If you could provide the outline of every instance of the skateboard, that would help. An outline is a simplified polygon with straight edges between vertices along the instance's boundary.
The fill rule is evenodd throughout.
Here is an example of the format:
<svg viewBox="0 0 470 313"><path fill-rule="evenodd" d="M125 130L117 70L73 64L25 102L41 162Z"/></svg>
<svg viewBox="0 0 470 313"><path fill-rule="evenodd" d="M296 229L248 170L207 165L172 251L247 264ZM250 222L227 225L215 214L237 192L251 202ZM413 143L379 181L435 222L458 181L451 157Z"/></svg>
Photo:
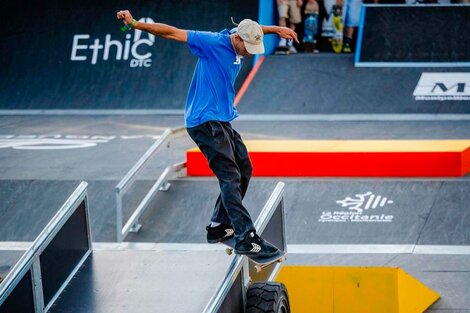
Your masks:
<svg viewBox="0 0 470 313"><path fill-rule="evenodd" d="M277 254L271 257L257 257L249 256L247 255L248 258L254 262L255 266L256 272L260 272L261 271L266 267L276 262L281 263L286 260L286 253L280 250L281 251ZM228 255L232 255L234 251L235 244L235 240L236 239L232 238L222 242L219 242L223 244L228 247L224 250Z"/></svg>
<svg viewBox="0 0 470 313"><path fill-rule="evenodd" d="M316 43L316 38L318 27L318 14L314 13L308 13L306 16L304 23L304 36L303 40L306 52L314 52Z"/></svg>
<svg viewBox="0 0 470 313"><path fill-rule="evenodd" d="M322 23L322 30L321 37L327 38L334 52L338 53L342 52L343 40L343 31L342 10L342 6L336 4L336 0L324 0L324 4L326 12L326 14Z"/></svg>
<svg viewBox="0 0 470 313"><path fill-rule="evenodd" d="M332 38L332 48L335 53L340 53L342 52L343 44L343 33L342 12L342 7L339 5L333 5L332 9L333 17L332 16L333 21L332 21L334 32Z"/></svg>

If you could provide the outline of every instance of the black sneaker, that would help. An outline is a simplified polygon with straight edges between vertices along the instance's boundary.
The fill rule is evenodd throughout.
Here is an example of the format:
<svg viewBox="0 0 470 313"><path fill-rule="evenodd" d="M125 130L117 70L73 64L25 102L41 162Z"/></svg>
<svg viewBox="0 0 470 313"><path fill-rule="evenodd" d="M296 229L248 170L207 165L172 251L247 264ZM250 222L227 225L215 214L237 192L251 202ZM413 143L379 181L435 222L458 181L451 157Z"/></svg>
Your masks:
<svg viewBox="0 0 470 313"><path fill-rule="evenodd" d="M233 238L234 234L234 229L229 225L225 224L221 224L221 225L215 227L211 227L209 224L206 228L207 232L207 239L208 243L216 243L224 241Z"/></svg>
<svg viewBox="0 0 470 313"><path fill-rule="evenodd" d="M251 232L243 241L239 242L235 245L234 252L237 254L241 254L249 256L260 257L265 258L273 256L279 253L279 249L274 246L260 237L254 232Z"/></svg>

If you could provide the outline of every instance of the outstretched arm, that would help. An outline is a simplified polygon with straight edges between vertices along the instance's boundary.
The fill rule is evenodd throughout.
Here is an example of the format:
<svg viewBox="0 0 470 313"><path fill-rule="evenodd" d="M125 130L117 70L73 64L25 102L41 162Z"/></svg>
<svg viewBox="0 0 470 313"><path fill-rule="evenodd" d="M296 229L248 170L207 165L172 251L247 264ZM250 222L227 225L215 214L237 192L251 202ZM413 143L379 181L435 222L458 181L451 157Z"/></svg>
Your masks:
<svg viewBox="0 0 470 313"><path fill-rule="evenodd" d="M298 44L299 42L297 37L297 33L291 29L286 27L274 26L265 26L261 25L264 34L276 34L283 38L291 40L295 40Z"/></svg>
<svg viewBox="0 0 470 313"><path fill-rule="evenodd" d="M141 30L163 38L177 41L182 42L187 42L187 31L185 30L179 29L173 26L168 25L160 23L149 23L135 22L132 28ZM132 16L128 10L123 10L118 12L117 13L117 18L123 21L124 25L131 25L134 20Z"/></svg>

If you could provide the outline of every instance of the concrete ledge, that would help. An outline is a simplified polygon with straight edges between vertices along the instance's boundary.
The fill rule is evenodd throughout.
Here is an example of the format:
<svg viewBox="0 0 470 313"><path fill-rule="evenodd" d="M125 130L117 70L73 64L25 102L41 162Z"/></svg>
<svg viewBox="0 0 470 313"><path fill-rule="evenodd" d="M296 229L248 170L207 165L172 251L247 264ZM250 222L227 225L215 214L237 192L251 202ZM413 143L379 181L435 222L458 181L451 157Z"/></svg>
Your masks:
<svg viewBox="0 0 470 313"><path fill-rule="evenodd" d="M254 167L253 176L298 176L321 177L454 177L463 176L470 172L470 140L325 140L259 140L255 141L245 141ZM187 176L213 176L205 158L198 148L187 150Z"/></svg>

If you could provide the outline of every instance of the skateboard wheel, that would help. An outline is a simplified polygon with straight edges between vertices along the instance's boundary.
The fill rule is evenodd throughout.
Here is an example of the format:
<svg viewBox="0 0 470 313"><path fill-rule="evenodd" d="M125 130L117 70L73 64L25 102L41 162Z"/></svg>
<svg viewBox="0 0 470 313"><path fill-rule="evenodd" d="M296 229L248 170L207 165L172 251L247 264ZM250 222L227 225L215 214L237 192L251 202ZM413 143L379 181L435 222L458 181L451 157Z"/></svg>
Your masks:
<svg viewBox="0 0 470 313"><path fill-rule="evenodd" d="M233 250L229 248L225 249L225 252L229 255L231 255L233 252Z"/></svg>

